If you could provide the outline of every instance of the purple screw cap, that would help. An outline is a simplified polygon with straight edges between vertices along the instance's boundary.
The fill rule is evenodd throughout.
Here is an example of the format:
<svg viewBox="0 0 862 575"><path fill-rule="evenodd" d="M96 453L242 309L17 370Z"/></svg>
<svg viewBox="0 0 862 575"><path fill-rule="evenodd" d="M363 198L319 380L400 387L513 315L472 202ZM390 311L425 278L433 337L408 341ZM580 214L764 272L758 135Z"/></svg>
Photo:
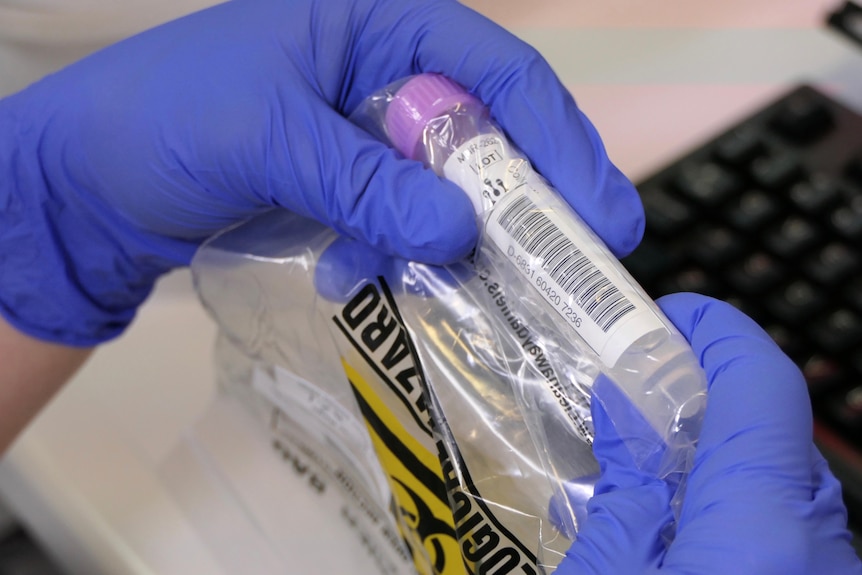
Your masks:
<svg viewBox="0 0 862 575"><path fill-rule="evenodd" d="M415 159L417 145L421 139L422 133L428 122L443 115L448 111L460 105L474 105L480 108L481 102L453 81L439 74L420 74L407 81L394 95L386 110L385 119L386 130L394 147L406 157Z"/></svg>

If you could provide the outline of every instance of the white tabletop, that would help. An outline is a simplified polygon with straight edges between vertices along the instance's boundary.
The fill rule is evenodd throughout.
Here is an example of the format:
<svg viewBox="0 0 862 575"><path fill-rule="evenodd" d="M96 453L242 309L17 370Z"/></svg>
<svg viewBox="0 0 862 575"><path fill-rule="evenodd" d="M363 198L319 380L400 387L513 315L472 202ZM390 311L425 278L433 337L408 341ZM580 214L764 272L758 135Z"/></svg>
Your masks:
<svg viewBox="0 0 862 575"><path fill-rule="evenodd" d="M216 330L195 299L186 270L165 278L124 337L103 347L32 425L0 464L0 494L73 573L100 574L188 573L211 575L233 572L188 511L179 505L165 475L183 451L185 432L204 415L234 426L252 447L256 436L237 413L211 403L215 386L210 354ZM816 83L862 109L862 53L847 42L819 29L827 1L785 1L778 15L771 0L739 0L717 3L665 0L659 12L654 3L637 0L547 0L536 2L475 0L470 3L536 46L549 60L604 136L611 158L635 180L801 79ZM337 553L327 552L326 519L297 513L294 533L283 541L285 554L295 553L294 572L357 571L347 552L342 566ZM281 492L283 509L307 510L311 502L300 488ZM0 0L0 8L21 4Z"/></svg>

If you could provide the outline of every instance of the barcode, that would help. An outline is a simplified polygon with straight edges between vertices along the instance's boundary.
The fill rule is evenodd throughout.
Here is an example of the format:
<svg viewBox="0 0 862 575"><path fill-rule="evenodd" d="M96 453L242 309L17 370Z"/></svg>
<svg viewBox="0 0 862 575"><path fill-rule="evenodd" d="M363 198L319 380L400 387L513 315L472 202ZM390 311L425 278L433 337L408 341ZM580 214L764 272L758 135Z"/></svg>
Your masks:
<svg viewBox="0 0 862 575"><path fill-rule="evenodd" d="M498 216L497 221L516 242L531 256L541 259L543 269L574 302L582 310L605 332L627 314L635 310L634 306L588 257L563 234L545 213L538 209L528 196L524 195L514 201Z"/></svg>

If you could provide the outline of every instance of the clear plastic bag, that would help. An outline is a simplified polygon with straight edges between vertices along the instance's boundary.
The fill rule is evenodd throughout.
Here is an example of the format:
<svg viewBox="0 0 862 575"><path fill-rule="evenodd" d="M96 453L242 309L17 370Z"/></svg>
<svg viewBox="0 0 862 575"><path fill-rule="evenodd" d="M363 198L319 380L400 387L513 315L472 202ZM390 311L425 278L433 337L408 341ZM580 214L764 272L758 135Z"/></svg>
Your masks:
<svg viewBox="0 0 862 575"><path fill-rule="evenodd" d="M282 435L317 461L354 500L362 531L379 557L381 573L550 573L575 537L599 469L592 453L591 401L600 401L640 466L679 485L689 467L705 402L705 378L685 341L595 237L556 195L543 193L525 213L547 218L546 229L563 229L565 241L580 243L589 263L629 300L637 299L634 316L646 318L602 337L600 347L572 328L572 314L588 313L577 289L570 295L547 270L547 257L528 247L508 249L504 242L518 234L498 220L497 232L489 231L501 198L527 182L529 190L547 186L490 120L479 104L469 101L422 120L434 129L420 131L426 158L445 149L444 159L461 157L479 169L450 172L473 197L484 238L471 261L440 268L380 255L311 221L283 212L267 213L214 237L198 252L192 267L200 297L220 326L223 352L218 357L222 387L241 397L270 424L276 412ZM369 99L353 120L385 139L385 116L403 82ZM501 162L493 174L481 166L488 153L498 154ZM457 124L481 128L465 139ZM569 220L582 227L570 238Z"/></svg>
<svg viewBox="0 0 862 575"><path fill-rule="evenodd" d="M483 572L551 572L570 543L577 523L574 508L570 519L554 525L547 519L550 500L570 479L588 486L583 492L585 502L598 469L589 446L575 430L559 398L548 392L548 368L538 349L500 337L494 321L477 306L475 298L492 298L483 279L463 268L468 285L483 288L474 294L448 271L381 256L316 224L285 212L271 212L215 237L200 250L192 266L199 296L219 325L222 337L217 356L221 388L241 397L270 426L276 404L282 429L299 448L331 462L325 465L347 490L361 491L360 510L369 515L364 535L384 542L383 515L389 517L418 573L450 573ZM320 399L317 409L297 396L297 386ZM361 422L368 437L359 439L348 421ZM332 428L332 413L350 433L340 434ZM522 382L521 394L513 393L512 379ZM524 335L531 329L526 324L517 330Z"/></svg>
<svg viewBox="0 0 862 575"><path fill-rule="evenodd" d="M472 270L509 294L505 305L478 305L492 318L497 318L501 334L514 335L505 325L513 320L529 323L544 356L554 357L560 369L570 368L561 384L564 406L585 441L591 441L593 432L587 406L591 395L604 406L640 467L658 476L680 481L692 458L706 404L706 377L687 341L588 226L531 165L490 116L489 109L453 81L437 74L421 74L394 83L368 98L350 118L383 141L387 141L406 156L423 162L440 176L458 184L472 201L480 230L480 244L472 257Z"/></svg>

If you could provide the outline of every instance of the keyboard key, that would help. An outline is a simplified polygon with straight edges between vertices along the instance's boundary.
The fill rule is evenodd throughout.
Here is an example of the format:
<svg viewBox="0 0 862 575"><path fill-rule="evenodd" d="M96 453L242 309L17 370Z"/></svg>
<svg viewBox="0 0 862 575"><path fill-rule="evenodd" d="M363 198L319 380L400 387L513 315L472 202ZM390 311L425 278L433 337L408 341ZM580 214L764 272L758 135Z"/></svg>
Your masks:
<svg viewBox="0 0 862 575"><path fill-rule="evenodd" d="M794 205L805 214L816 215L822 214L839 202L841 198L841 192L835 180L822 174L818 174L809 179L796 183L790 190L790 198Z"/></svg>
<svg viewBox="0 0 862 575"><path fill-rule="evenodd" d="M834 285L845 280L859 270L860 264L859 256L844 244L839 242L831 242L818 251L813 257L808 260L804 267L806 274L812 279L824 285Z"/></svg>
<svg viewBox="0 0 862 575"><path fill-rule="evenodd" d="M786 272L783 266L774 258L765 252L758 252L751 255L739 264L731 267L728 273L728 281L737 289L744 294L751 296L763 293L774 288L786 278Z"/></svg>
<svg viewBox="0 0 862 575"><path fill-rule="evenodd" d="M837 390L827 395L823 403L824 407L823 412L828 420L842 429L854 435L862 432L862 386L857 386L846 390ZM859 438L854 438L857 442Z"/></svg>
<svg viewBox="0 0 862 575"><path fill-rule="evenodd" d="M799 257L803 252L814 247L819 241L821 236L819 231L814 225L804 218L796 216L791 216L767 231L764 240L766 246L773 253L785 259L791 259Z"/></svg>
<svg viewBox="0 0 862 575"><path fill-rule="evenodd" d="M707 161L703 162L691 161L681 167L676 177L673 181L674 187L687 197L699 204L708 207L716 207L741 191L743 182L736 174L716 163Z"/></svg>
<svg viewBox="0 0 862 575"><path fill-rule="evenodd" d="M655 280L661 277L669 271L674 270L682 258L682 254L677 250L671 249L649 237L645 238L633 253L622 261L629 271L645 289Z"/></svg>
<svg viewBox="0 0 862 575"><path fill-rule="evenodd" d="M663 188L658 186L650 186L641 190L641 197L645 212L647 230L663 236L672 236L695 223L697 212L687 203L675 197Z"/></svg>
<svg viewBox="0 0 862 575"><path fill-rule="evenodd" d="M846 238L853 241L862 241L862 197L855 197L847 203L838 207L832 211L829 219L831 227L841 235Z"/></svg>
<svg viewBox="0 0 862 575"><path fill-rule="evenodd" d="M769 190L777 190L787 188L805 175L802 165L796 157L787 153L780 153L773 156L760 158L754 161L751 166L751 174L757 184Z"/></svg>
<svg viewBox="0 0 862 575"><path fill-rule="evenodd" d="M696 267L687 267L662 282L656 287L660 295L681 292L693 292L714 297L720 297L720 288L717 282L708 273L701 269Z"/></svg>
<svg viewBox="0 0 862 575"><path fill-rule="evenodd" d="M775 131L794 143L810 143L822 136L833 126L833 118L831 112L824 103L815 98L804 95L799 95L788 100L772 118L769 123Z"/></svg>
<svg viewBox="0 0 862 575"><path fill-rule="evenodd" d="M707 268L713 268L725 265L742 254L746 247L747 243L742 237L725 226L715 225L708 225L696 231L688 238L687 244L690 250L691 257L700 265Z"/></svg>
<svg viewBox="0 0 862 575"><path fill-rule="evenodd" d="M821 397L829 391L842 384L846 379L847 375L847 371L841 364L827 356L816 354L804 362L802 366L802 372L806 379L812 399L817 399Z"/></svg>
<svg viewBox="0 0 862 575"><path fill-rule="evenodd" d="M766 305L772 314L779 320L790 325L797 325L808 319L826 306L827 300L819 290L809 283L803 280L795 280L775 293L766 301Z"/></svg>
<svg viewBox="0 0 862 575"><path fill-rule="evenodd" d="M846 164L844 171L845 175L857 185L862 186L862 153L858 153Z"/></svg>
<svg viewBox="0 0 862 575"><path fill-rule="evenodd" d="M849 283L843 290L843 295L846 302L852 307L861 313L862 313L862 277L857 277L852 280Z"/></svg>
<svg viewBox="0 0 862 575"><path fill-rule="evenodd" d="M758 129L744 128L733 131L719 141L714 150L713 154L716 159L735 168L745 168L756 158L764 154L766 150L762 135Z"/></svg>
<svg viewBox="0 0 862 575"><path fill-rule="evenodd" d="M777 199L760 190L754 189L745 192L730 203L726 211L726 219L731 225L740 230L748 232L760 229L778 218L782 211Z"/></svg>
<svg viewBox="0 0 862 575"><path fill-rule="evenodd" d="M764 328L767 333L786 355L795 360L802 356L810 353L810 347L806 341L800 335L798 330L791 330L786 326L782 324L765 324Z"/></svg>
<svg viewBox="0 0 862 575"><path fill-rule="evenodd" d="M828 353L839 354L859 344L862 340L862 319L858 313L846 308L841 308L830 313L812 326L811 333L814 340Z"/></svg>

